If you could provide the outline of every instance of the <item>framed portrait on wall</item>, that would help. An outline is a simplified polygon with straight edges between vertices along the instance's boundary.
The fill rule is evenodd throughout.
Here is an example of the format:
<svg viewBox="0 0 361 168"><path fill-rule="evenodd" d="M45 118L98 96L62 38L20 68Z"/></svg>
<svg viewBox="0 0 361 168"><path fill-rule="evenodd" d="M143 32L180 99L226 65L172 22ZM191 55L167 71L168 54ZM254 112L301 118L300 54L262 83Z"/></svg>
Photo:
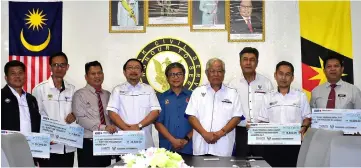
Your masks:
<svg viewBox="0 0 361 168"><path fill-rule="evenodd" d="M231 42L265 42L265 10L264 0L233 0L229 1L228 0L226 5L228 9L227 19L228 23L228 41Z"/></svg>
<svg viewBox="0 0 361 168"><path fill-rule="evenodd" d="M148 10L147 25L150 26L188 26L188 11L189 1L187 0L148 0Z"/></svg>
<svg viewBox="0 0 361 168"><path fill-rule="evenodd" d="M226 29L226 14L225 1L223 0L194 0L190 2L190 12L189 16L190 27L191 31L225 31Z"/></svg>
<svg viewBox="0 0 361 168"><path fill-rule="evenodd" d="M109 32L112 33L144 33L146 30L145 21L146 11L147 7L145 1L137 0L112 0L110 1L109 2Z"/></svg>

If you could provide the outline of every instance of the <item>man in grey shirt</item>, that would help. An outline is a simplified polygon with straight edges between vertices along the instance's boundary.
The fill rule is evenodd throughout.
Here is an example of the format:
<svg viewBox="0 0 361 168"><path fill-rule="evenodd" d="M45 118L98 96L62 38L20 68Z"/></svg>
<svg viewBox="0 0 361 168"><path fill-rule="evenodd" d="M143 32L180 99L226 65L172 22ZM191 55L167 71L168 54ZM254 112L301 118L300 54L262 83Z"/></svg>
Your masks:
<svg viewBox="0 0 361 168"><path fill-rule="evenodd" d="M330 56L324 59L324 72L327 78L327 82L323 84L318 86L312 90L312 92L310 104L311 108L325 108L346 109L361 109L361 94L360 89L356 87L356 86L342 80L341 78L344 69L343 65L343 61L339 58L334 56Z"/></svg>
<svg viewBox="0 0 361 168"><path fill-rule="evenodd" d="M84 127L84 134L83 149L77 149L78 159L78 163L79 167L106 167L110 165L111 161L111 156L93 156L93 144L92 139L93 135L93 131L107 131L113 133L117 131L116 127L110 124L109 117L105 113L105 108L108 103L110 94L110 92L101 88L104 78L101 64L97 61L93 61L85 64L85 78L88 84L83 88L75 92L73 97L72 106L78 124Z"/></svg>

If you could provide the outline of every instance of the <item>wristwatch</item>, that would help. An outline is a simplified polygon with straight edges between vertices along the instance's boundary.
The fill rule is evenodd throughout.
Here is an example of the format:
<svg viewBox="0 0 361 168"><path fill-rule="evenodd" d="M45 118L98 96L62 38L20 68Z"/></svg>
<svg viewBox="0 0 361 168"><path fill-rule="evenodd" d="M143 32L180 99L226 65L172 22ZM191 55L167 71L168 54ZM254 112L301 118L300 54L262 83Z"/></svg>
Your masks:
<svg viewBox="0 0 361 168"><path fill-rule="evenodd" d="M141 123L139 123L138 126L140 130L142 130L142 126L143 127Z"/></svg>
<svg viewBox="0 0 361 168"><path fill-rule="evenodd" d="M188 141L190 141L190 139L187 135L182 139L184 139Z"/></svg>
<svg viewBox="0 0 361 168"><path fill-rule="evenodd" d="M308 128L308 126L304 125L302 125L301 128L305 127Z"/></svg>

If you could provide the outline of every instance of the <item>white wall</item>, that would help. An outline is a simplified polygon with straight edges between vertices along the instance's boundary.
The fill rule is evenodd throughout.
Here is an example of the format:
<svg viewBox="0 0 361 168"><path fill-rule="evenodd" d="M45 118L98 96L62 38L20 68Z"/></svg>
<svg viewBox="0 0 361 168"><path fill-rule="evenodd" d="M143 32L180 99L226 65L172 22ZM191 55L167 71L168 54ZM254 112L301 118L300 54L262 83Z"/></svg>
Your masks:
<svg viewBox="0 0 361 168"><path fill-rule="evenodd" d="M300 47L299 20L297 2L279 2L271 1L266 3L266 42L256 43L231 43L227 42L227 32L215 32L211 33L197 32L190 32L189 27L174 27L170 28L162 27L147 27L147 33L141 34L112 34L108 33L108 1L65 1L63 9L63 50L69 57L70 68L66 78L78 88L84 86L85 82L83 79L84 71L84 64L89 61L98 60L104 65L105 79L104 87L110 89L121 82L125 81L122 71L122 66L126 60L136 56L140 49L153 40L162 36L173 36L182 39L192 46L199 55L203 65L210 57L221 57L225 61L227 69L226 80L228 80L236 75L240 73L238 53L244 46L250 46L257 47L260 52L260 60L258 71L271 78L276 63L282 60L287 60L293 63L296 68L296 79L294 84L297 88L301 86ZM2 2L2 68L7 61L8 49L8 6L7 2ZM202 81L206 81L205 77Z"/></svg>
<svg viewBox="0 0 361 168"><path fill-rule="evenodd" d="M98 60L104 65L105 79L104 88L109 89L125 80L122 71L122 66L127 59L135 57L141 48L156 38L164 36L173 36L182 39L192 46L199 55L203 65L210 57L220 57L226 62L226 76L225 80L227 81L240 73L238 53L244 46L250 46L258 48L260 52L260 60L258 71L273 80L273 74L276 63L282 60L287 60L294 64L295 68L295 80L293 84L294 87L301 87L301 68L299 18L297 1L267 1L265 9L266 13L266 41L254 43L231 43L227 42L227 32L190 32L189 27L147 27L147 33L141 34L112 34L108 33L108 1L65 1L63 8L63 50L69 57L70 68L66 77L69 81L79 88L85 85L84 74L84 64L89 61ZM355 16L361 16L361 2L352 1L352 18L354 65L361 63L361 48L359 47L361 43L361 32L356 30L361 30L361 19ZM7 62L8 56L8 2L2 1L1 11L2 37L1 68ZM354 66L355 84L361 88L360 67ZM5 84L3 77L1 85ZM203 77L203 83L207 79Z"/></svg>
<svg viewBox="0 0 361 168"><path fill-rule="evenodd" d="M353 59L354 77L354 84L358 86L358 88L361 88L361 30L361 18L360 20L361 12L361 1L351 1L351 14L352 18L351 22L352 28L352 33L353 51L353 55L354 61Z"/></svg>

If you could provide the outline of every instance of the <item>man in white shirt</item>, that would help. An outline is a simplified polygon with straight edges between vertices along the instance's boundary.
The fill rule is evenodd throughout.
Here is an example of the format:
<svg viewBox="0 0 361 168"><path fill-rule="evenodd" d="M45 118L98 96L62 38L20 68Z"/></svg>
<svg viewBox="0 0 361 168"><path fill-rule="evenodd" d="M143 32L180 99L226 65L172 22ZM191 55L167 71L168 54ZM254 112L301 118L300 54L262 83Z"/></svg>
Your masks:
<svg viewBox="0 0 361 168"><path fill-rule="evenodd" d="M324 59L324 72L327 78L327 82L323 84L318 86L312 90L312 92L310 104L312 108L326 108L347 109L361 109L361 90L354 85L342 80L341 78L344 70L343 62L340 58L333 56L329 56Z"/></svg>
<svg viewBox="0 0 361 168"><path fill-rule="evenodd" d="M241 120L244 119L239 95L237 90L223 84L225 70L225 66L223 61L217 58L213 58L208 61L206 67L206 74L210 84L202 85L194 90L191 97L186 110L186 114L191 125L197 131L193 131L193 155L199 155L232 156L235 139L235 133L234 129Z"/></svg>
<svg viewBox="0 0 361 168"><path fill-rule="evenodd" d="M218 4L218 0L202 0L200 1L199 10L202 11L202 25L213 25L217 24L217 16Z"/></svg>
<svg viewBox="0 0 361 168"><path fill-rule="evenodd" d="M143 64L139 60L135 59L130 59L123 65L123 73L128 81L115 87L112 92L108 103L107 112L110 118L115 125L120 129L124 131L132 130L135 131L143 130L145 134L145 148L153 147L154 145L152 137L152 124L157 118L161 110L159 103L154 90L151 86L139 82L143 71Z"/></svg>
<svg viewBox="0 0 361 168"><path fill-rule="evenodd" d="M240 64L242 71L241 77L238 77L232 80L229 84L229 86L235 88L239 93L244 114L247 120L239 124L236 128L236 155L244 157L252 155L255 156L263 156L263 150L262 146L257 145L247 146L248 139L248 135L246 127L250 127L248 123L257 123L258 114L262 103L262 99L265 93L273 89L273 86L270 80L266 77L256 72L257 67L259 58L259 51L255 48L249 47L245 47L239 54L240 60Z"/></svg>
<svg viewBox="0 0 361 168"><path fill-rule="evenodd" d="M303 135L305 133L311 122L310 118L311 114L310 107L306 95L303 91L296 89L290 87L292 82L294 78L294 68L292 64L286 61L282 61L277 64L276 68L276 72L274 74L278 86L277 89L269 92L265 95L262 106L260 110L258 119L263 122L276 123L298 123L302 124L299 132ZM273 167L294 167L296 166L300 145L269 145L265 147L264 159Z"/></svg>
<svg viewBox="0 0 361 168"><path fill-rule="evenodd" d="M138 1L139 0L121 0L118 2L117 21L118 25L121 26L129 26L129 27L133 26L137 26L139 23L139 11L138 6L139 8Z"/></svg>
<svg viewBox="0 0 361 168"><path fill-rule="evenodd" d="M75 122L75 117L72 112L72 97L75 91L75 86L69 83L63 79L69 67L68 59L65 53L60 52L53 55L49 58L49 62L51 69L52 74L49 79L39 84L33 89L32 93L37 100L39 107L39 111L41 115L57 120L61 122L65 122L69 124ZM50 159L45 161L43 167L73 167L74 161L74 153L77 148L61 144L56 144L52 143L50 151L51 152Z"/></svg>

